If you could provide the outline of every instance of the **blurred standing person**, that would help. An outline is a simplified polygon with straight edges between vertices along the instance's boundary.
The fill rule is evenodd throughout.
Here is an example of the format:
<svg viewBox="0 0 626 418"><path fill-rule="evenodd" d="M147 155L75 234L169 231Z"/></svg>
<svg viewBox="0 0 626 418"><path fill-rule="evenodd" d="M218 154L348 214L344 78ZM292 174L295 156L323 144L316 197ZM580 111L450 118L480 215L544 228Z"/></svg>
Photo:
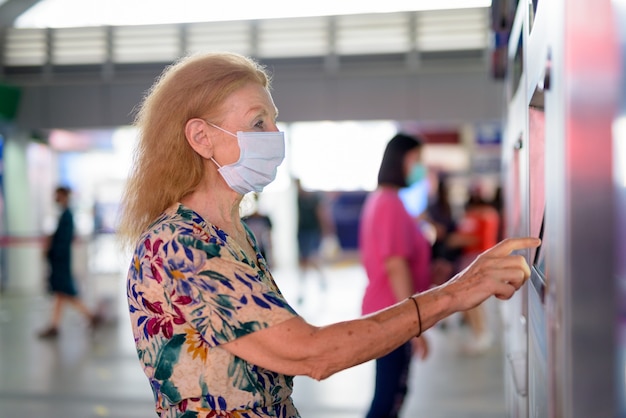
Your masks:
<svg viewBox="0 0 626 418"><path fill-rule="evenodd" d="M429 205L427 211L427 218L435 228L436 232L436 237L432 249L431 280L434 285L439 285L444 283L455 275L458 271L459 261L461 254L461 249L457 246L451 244L450 239L457 230L457 223L454 217L452 207L450 203L448 182L445 176L440 175L438 181L435 199Z"/></svg>
<svg viewBox="0 0 626 418"><path fill-rule="evenodd" d="M368 282L362 302L362 313L366 315L394 305L415 293L427 290L431 286L430 273L431 246L405 207L399 196L399 190L422 180L426 177L427 171L421 160L423 142L420 138L398 133L388 143L384 152L378 175L378 188L368 195L363 207L359 228L359 247L363 265L368 277ZM376 375L374 396L366 418L385 418L397 417L408 389L407 382L410 364L413 352L424 360L428 354L428 343L424 336L420 335L376 360Z"/></svg>
<svg viewBox="0 0 626 418"><path fill-rule="evenodd" d="M47 239L44 251L49 266L48 289L53 295L53 310L50 325L38 334L40 338L57 337L64 306L68 304L74 307L89 320L91 326L96 326L99 322L99 316L91 312L79 297L72 271L72 243L74 239L74 226L73 215L69 205L71 191L70 187L58 186L55 191L55 201L59 206L61 212L55 232Z"/></svg>
<svg viewBox="0 0 626 418"><path fill-rule="evenodd" d="M458 224L458 234L449 240L462 249L459 267L460 271L470 265L485 248L489 248L498 242L500 223L500 216L497 210L483 198L478 190L471 190L464 215ZM463 345L463 351L467 354L481 354L491 347L493 343L493 335L487 323L485 309L482 304L463 313L463 314L471 330L471 338Z"/></svg>
<svg viewBox="0 0 626 418"><path fill-rule="evenodd" d="M254 193L255 206L254 211L249 215L243 218L244 221L253 233L260 252L266 260L268 266L272 267L273 262L272 253L272 222L269 216L260 212L259 207L259 193Z"/></svg>
<svg viewBox="0 0 626 418"><path fill-rule="evenodd" d="M297 191L297 227L298 259L300 282L300 294L298 299L298 303L302 303L304 299L304 288L307 272L314 270L318 275L322 289L326 288L326 277L322 268L322 261L320 255L320 248L323 237L333 234L334 229L326 206L322 194L318 192L305 190L302 186L299 178L295 180Z"/></svg>

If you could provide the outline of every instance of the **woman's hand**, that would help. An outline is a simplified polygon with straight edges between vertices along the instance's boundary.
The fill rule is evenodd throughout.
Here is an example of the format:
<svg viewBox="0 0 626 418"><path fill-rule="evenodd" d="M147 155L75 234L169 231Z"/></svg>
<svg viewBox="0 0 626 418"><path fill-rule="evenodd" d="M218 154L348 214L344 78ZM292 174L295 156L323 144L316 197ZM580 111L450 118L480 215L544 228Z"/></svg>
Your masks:
<svg viewBox="0 0 626 418"><path fill-rule="evenodd" d="M478 305L492 295L500 299L509 299L525 282L530 276L530 269L523 255L511 255L513 251L529 248L535 248L539 246L541 241L536 238L510 238L502 241L490 249L482 253L466 268L441 287L452 295L454 310L462 311L470 309Z"/></svg>

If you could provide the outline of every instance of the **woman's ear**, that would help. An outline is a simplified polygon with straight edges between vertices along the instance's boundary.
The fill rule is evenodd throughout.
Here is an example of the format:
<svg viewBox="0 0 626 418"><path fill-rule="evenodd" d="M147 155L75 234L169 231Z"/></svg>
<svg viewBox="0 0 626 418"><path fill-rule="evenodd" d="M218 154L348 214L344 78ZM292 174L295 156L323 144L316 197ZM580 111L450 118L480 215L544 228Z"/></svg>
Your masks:
<svg viewBox="0 0 626 418"><path fill-rule="evenodd" d="M188 120L185 126L185 136L190 146L201 156L206 159L210 159L213 155L213 147L212 142L208 133L206 121L198 118L194 118L189 120Z"/></svg>

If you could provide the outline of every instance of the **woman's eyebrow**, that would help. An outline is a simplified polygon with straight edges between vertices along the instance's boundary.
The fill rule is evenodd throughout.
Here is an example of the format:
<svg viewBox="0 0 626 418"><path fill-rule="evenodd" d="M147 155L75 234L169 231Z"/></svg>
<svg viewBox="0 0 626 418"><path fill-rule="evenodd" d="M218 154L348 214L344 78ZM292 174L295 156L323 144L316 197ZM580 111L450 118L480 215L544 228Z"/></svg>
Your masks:
<svg viewBox="0 0 626 418"><path fill-rule="evenodd" d="M267 116L271 115L272 112L273 114L274 120L277 119L279 113L277 108L273 108L274 112L267 111L269 110L263 106L259 105L260 106L254 106L249 109L246 113L247 115L254 114L262 116Z"/></svg>

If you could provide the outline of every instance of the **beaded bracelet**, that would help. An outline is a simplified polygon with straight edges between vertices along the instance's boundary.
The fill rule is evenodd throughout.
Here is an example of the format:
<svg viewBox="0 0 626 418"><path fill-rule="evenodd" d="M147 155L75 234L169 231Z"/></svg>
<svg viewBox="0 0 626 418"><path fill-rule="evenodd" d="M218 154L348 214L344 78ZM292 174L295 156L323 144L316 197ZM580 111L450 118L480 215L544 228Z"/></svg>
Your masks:
<svg viewBox="0 0 626 418"><path fill-rule="evenodd" d="M415 296L412 296L408 298L411 299L414 303L417 313L418 320L419 324L419 331L417 335L415 336L417 337L421 336L422 331L422 327L421 316L419 306Z"/></svg>

